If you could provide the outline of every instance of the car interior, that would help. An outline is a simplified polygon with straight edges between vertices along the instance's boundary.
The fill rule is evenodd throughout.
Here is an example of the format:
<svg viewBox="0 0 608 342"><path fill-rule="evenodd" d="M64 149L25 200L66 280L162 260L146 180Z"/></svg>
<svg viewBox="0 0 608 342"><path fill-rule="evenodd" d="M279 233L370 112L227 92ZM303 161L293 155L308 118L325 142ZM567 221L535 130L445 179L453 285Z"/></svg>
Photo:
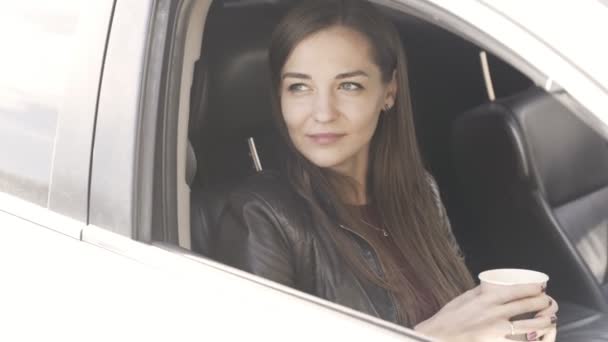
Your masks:
<svg viewBox="0 0 608 342"><path fill-rule="evenodd" d="M574 114L562 101L568 95L562 91L549 93L521 72L496 56L488 55L496 100L489 100L479 58L481 48L458 35L416 16L385 7L379 7L398 27L406 50L417 135L428 171L436 178L454 231L473 275L490 268L532 268L550 275L548 292L560 302L558 341L592 341L608 339L608 143ZM226 197L237 184L256 171L247 139L253 138L263 170L276 169L280 162L281 142L271 119L267 62L267 48L272 30L294 0L256 1L214 0L206 15L198 60L194 64L189 104L188 143L185 165L190 190L190 234L188 247L197 254L213 260L215 231Z"/></svg>

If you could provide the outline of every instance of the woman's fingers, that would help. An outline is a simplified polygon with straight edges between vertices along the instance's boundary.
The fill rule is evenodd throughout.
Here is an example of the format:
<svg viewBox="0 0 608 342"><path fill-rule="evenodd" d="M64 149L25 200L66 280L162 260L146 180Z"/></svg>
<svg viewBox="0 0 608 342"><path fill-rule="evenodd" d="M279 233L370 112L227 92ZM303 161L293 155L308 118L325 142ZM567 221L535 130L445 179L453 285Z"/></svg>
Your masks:
<svg viewBox="0 0 608 342"><path fill-rule="evenodd" d="M553 305L553 300L549 297L545 295L541 295L535 297L522 299L507 303L499 307L497 313L503 317L510 318L521 314L535 312L539 312L547 309Z"/></svg>
<svg viewBox="0 0 608 342"><path fill-rule="evenodd" d="M525 320L512 321L513 327L515 334L528 334L536 332L539 337L541 331L550 329L555 326L551 317L544 316L531 319Z"/></svg>
<svg viewBox="0 0 608 342"><path fill-rule="evenodd" d="M510 322L505 320L498 322L494 326L492 334L495 337L487 341L494 341L497 336L504 337L511 342L513 339L517 340L521 340L521 337L526 336L525 340L531 341L535 341L537 337L537 330L526 330L516 324L516 322Z"/></svg>
<svg viewBox="0 0 608 342"><path fill-rule="evenodd" d="M549 328L541 330L535 332L537 335L537 341L546 341L547 338L545 336L550 334L552 330L556 329L553 327L551 328Z"/></svg>
<svg viewBox="0 0 608 342"><path fill-rule="evenodd" d="M528 339L528 341L541 341L546 342L546 341L550 342L554 342L557 337L557 329L558 328L554 327L552 328L546 329L535 332L537 337L536 340L532 340Z"/></svg>
<svg viewBox="0 0 608 342"><path fill-rule="evenodd" d="M542 341L545 342L555 342L556 339L557 331L556 327L554 327L550 329L544 334L540 336L542 336Z"/></svg>
<svg viewBox="0 0 608 342"><path fill-rule="evenodd" d="M524 335L526 336L526 340L531 341L539 341L541 337L549 333L555 326L550 318L551 317L540 317L526 320L510 321L505 320L495 326L496 332L501 335L503 334L508 337L514 335L518 337Z"/></svg>
<svg viewBox="0 0 608 342"><path fill-rule="evenodd" d="M543 286L536 284L528 284L524 285L521 285L504 287L501 291L490 291L484 295L490 304L504 304L521 299L531 297L535 297L543 294L544 288Z"/></svg>
<svg viewBox="0 0 608 342"><path fill-rule="evenodd" d="M550 297L549 297L551 301L552 301L550 306L547 308L539 312L535 315L536 317L547 316L555 316L556 314L559 310L559 306L557 302Z"/></svg>

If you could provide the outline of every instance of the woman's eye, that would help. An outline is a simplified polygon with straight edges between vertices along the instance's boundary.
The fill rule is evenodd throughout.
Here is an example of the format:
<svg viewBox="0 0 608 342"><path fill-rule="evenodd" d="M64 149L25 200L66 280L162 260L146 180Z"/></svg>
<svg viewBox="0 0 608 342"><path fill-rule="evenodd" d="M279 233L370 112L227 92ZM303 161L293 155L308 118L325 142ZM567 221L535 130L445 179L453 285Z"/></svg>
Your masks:
<svg viewBox="0 0 608 342"><path fill-rule="evenodd" d="M354 91L361 90L363 89L362 85L359 84L354 82L344 82L339 85L339 88L348 91Z"/></svg>
<svg viewBox="0 0 608 342"><path fill-rule="evenodd" d="M310 88L305 84L301 83L297 83L289 86L288 89L289 92L299 92L306 91Z"/></svg>

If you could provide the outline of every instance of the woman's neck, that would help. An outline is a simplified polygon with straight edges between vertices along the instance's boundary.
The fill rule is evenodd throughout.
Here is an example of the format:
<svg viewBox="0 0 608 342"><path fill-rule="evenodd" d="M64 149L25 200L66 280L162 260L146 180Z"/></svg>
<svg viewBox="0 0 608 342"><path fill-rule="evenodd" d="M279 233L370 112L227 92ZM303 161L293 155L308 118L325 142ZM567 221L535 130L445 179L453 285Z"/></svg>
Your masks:
<svg viewBox="0 0 608 342"><path fill-rule="evenodd" d="M350 205L364 205L368 202L366 178L366 172L362 175L357 175L356 173L348 172L343 172L334 168L331 169L343 176L347 177L347 182L339 182L339 188L342 192L340 196L344 202Z"/></svg>
<svg viewBox="0 0 608 342"><path fill-rule="evenodd" d="M361 176L354 176L351 174L344 173L337 171L342 175L348 177L349 182L342 183L342 192L341 197L346 204L359 206L367 204L368 200L366 178L367 175L365 174Z"/></svg>
<svg viewBox="0 0 608 342"><path fill-rule="evenodd" d="M369 146L367 146L348 159L341 163L332 167L331 169L340 174L349 178L354 181L354 192L348 189L344 193L346 202L353 205L363 205L368 202L367 189L368 160Z"/></svg>

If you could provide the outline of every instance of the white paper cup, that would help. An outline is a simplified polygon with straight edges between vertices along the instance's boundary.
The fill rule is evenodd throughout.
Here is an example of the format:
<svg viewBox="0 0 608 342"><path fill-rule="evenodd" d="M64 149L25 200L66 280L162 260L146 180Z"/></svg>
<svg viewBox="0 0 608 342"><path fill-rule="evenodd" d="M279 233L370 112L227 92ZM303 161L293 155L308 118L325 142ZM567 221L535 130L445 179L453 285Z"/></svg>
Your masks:
<svg viewBox="0 0 608 342"><path fill-rule="evenodd" d="M485 287L489 290L499 289L505 286L524 285L535 284L542 285L546 285L549 279L548 275L544 273L536 271L524 269L494 269L485 271L479 274L479 278L481 282L482 292Z"/></svg>
<svg viewBox="0 0 608 342"><path fill-rule="evenodd" d="M481 272L478 276L481 282L481 290L483 293L504 291L513 286L518 286L536 284L540 287L546 287L549 277L544 273L536 271L524 269L494 269ZM533 318L537 312L531 312L511 317L510 320L514 321ZM506 337L509 339L523 341L527 341L527 337L523 334L521 335L510 335Z"/></svg>

